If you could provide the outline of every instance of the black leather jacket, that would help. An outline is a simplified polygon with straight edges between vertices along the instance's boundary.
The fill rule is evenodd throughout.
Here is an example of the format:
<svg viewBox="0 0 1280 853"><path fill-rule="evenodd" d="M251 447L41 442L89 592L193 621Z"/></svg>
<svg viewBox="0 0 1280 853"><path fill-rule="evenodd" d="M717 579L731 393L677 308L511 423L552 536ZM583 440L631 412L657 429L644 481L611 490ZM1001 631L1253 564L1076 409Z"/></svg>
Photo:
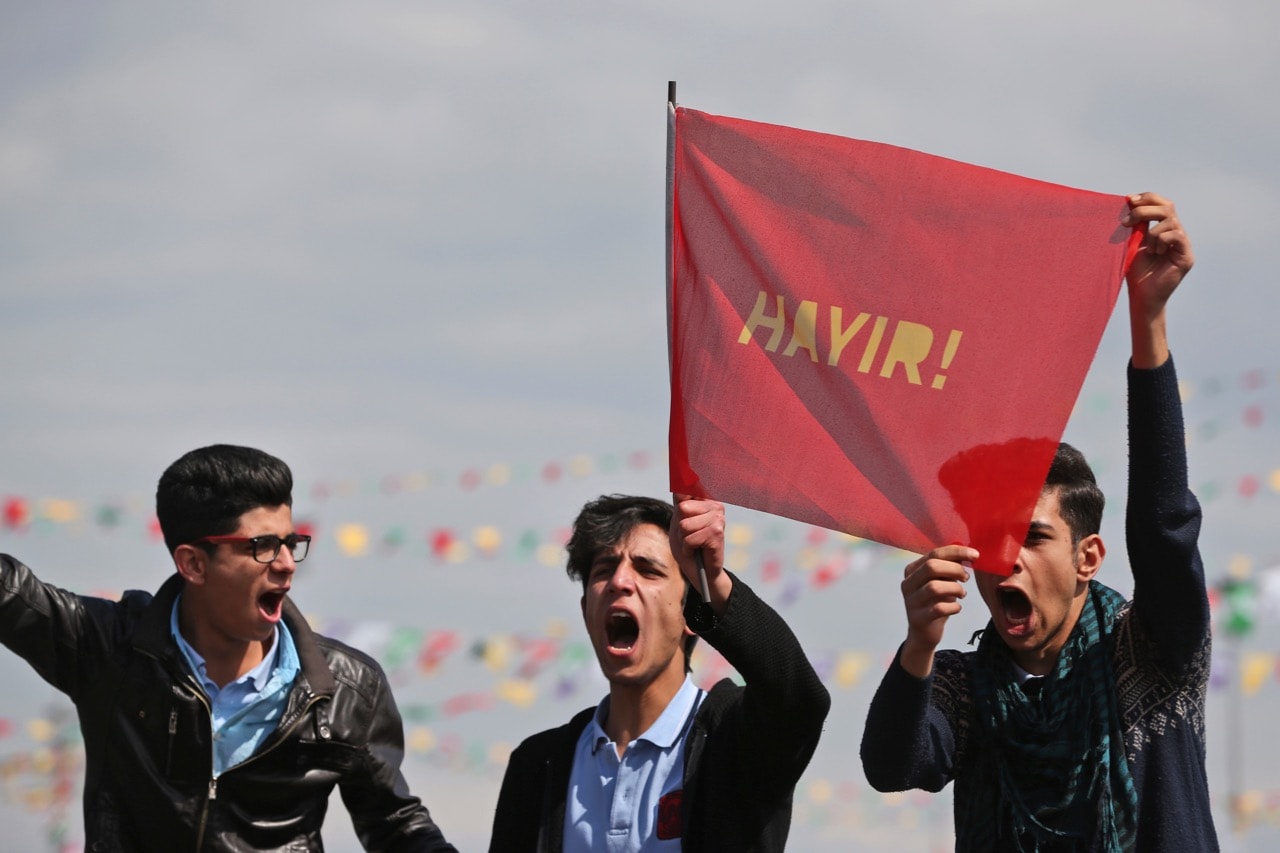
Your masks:
<svg viewBox="0 0 1280 853"><path fill-rule="evenodd" d="M170 634L170 613L184 582L175 573L156 594L130 590L117 602L75 595L41 582L26 566L0 554L0 641L28 661L45 680L72 698L78 713L87 756L84 800L87 851L322 851L320 832L331 791L337 785L363 845L370 851L453 851L421 802L409 793L399 767L403 754L403 727L383 671L368 655L312 632L291 602L286 601L284 615L302 664L279 725L249 759L213 777L209 701L192 676Z"/></svg>

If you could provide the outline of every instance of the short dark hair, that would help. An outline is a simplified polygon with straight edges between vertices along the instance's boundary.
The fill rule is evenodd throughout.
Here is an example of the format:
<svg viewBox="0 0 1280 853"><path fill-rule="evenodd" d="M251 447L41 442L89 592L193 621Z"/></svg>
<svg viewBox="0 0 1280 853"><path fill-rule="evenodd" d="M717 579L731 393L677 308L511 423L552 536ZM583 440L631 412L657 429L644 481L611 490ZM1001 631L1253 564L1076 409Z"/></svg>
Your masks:
<svg viewBox="0 0 1280 853"><path fill-rule="evenodd" d="M670 503L652 498L614 494L602 496L586 504L574 521L572 533L566 545L568 556L566 571L569 577L580 582L585 593L592 564L601 550L616 545L640 524L651 524L668 531L674 511Z"/></svg>
<svg viewBox="0 0 1280 853"><path fill-rule="evenodd" d="M278 458L254 448L220 444L191 450L169 466L159 480L156 495L156 514L167 547L172 554L179 545L191 543L205 536L225 535L234 532L241 515L259 507L292 506L292 475L288 465Z"/></svg>
<svg viewBox="0 0 1280 853"><path fill-rule="evenodd" d="M568 556L566 571L570 578L580 581L585 595L592 564L599 553L618 544L639 525L651 524L664 531L669 530L674 513L674 506L666 501L645 497L614 494L602 496L587 503L574 521L572 533L566 545ZM691 655L698 638L696 634L687 637L684 644L685 670L689 672ZM686 596L691 587L685 578Z"/></svg>
<svg viewBox="0 0 1280 853"><path fill-rule="evenodd" d="M1058 445L1045 482L1044 491L1055 491L1058 497L1060 514L1071 530L1073 545L1078 545L1083 538L1099 533L1105 504L1105 497L1097 483L1094 473L1082 453L1070 444L1063 442Z"/></svg>

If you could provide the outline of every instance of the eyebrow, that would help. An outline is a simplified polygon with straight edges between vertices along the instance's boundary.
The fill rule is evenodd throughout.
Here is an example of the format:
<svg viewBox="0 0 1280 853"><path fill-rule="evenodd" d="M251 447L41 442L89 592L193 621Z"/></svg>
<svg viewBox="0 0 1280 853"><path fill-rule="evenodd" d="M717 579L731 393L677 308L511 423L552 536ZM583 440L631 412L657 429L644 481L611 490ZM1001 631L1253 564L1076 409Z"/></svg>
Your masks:
<svg viewBox="0 0 1280 853"><path fill-rule="evenodd" d="M655 567L666 571L673 567L659 557L643 553L631 553L631 557L633 562L639 565ZM592 562L592 567L603 564L615 567L622 561L623 555L615 551L603 551L596 555Z"/></svg>

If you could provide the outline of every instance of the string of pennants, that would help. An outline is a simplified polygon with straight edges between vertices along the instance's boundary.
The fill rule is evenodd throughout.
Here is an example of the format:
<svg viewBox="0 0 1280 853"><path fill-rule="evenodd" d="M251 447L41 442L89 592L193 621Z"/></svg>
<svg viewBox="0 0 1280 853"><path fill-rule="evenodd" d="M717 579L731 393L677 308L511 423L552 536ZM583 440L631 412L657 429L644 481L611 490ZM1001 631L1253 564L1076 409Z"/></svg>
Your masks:
<svg viewBox="0 0 1280 853"><path fill-rule="evenodd" d="M429 489L452 489L460 492L536 483L552 486L568 481L627 470L642 471L666 464L666 449L576 455L534 463L491 462L450 471L434 470L385 473L381 475L317 480L300 490L316 507L361 495L410 495ZM1187 405L1188 445L1214 442L1237 426L1254 431L1275 420L1269 410L1280 395L1273 393L1259 398L1260 391L1280 389L1280 375L1263 369L1250 369L1231 377L1210 377L1196 382L1182 381L1180 390ZM88 500L8 494L0 498L0 531L20 531L32 526L81 528L88 523L106 530L141 523L152 537L160 536L148 498ZM1211 477L1192 483L1200 500L1209 503L1231 494L1248 501L1267 491L1280 495L1280 466L1265 468L1260 465L1230 476ZM379 532L358 524L339 524L333 530L346 532L344 553L363 551L359 543L379 542L388 547L397 547L415 538L402 528L391 527ZM1236 413L1201 419L1194 417L1201 404L1216 409L1233 390L1242 392L1247 398ZM1077 402L1077 411L1109 412L1123 406L1122 397L1098 392ZM427 539L436 553L448 547L436 541L437 534L446 533L450 542L465 539L457 530L432 531ZM492 538L494 527L478 527L472 536ZM528 531L521 531L514 540L529 545ZM1106 469L1108 460L1094 460L1095 468ZM476 549L484 554L493 549L477 542Z"/></svg>
<svg viewBox="0 0 1280 853"><path fill-rule="evenodd" d="M411 529L408 525L392 524L379 529L354 521L325 525L303 516L297 524L299 532L311 534L320 543L329 539L337 546L336 553L354 559L373 554L409 553L432 557L442 562L461 563L476 558L510 557L519 560L534 559L553 565L563 561L562 547L569 533L566 527L543 532L531 527L513 528L492 524L478 524L467 530L446 526ZM116 503L99 504L95 509L80 500L56 498L31 498L11 495L0 499L0 533L21 534L32 532L41 535L62 532L81 536L90 522L100 532L110 532L129 523L144 525L145 534L156 541L162 539L158 523L150 509ZM1219 477L1192 484L1202 503L1211 504L1231 493L1247 503L1268 494L1280 497L1280 467L1270 470L1254 470L1229 479ZM740 539L753 540L757 527L741 524L734 526ZM762 530L770 538L782 538L787 527L778 523Z"/></svg>

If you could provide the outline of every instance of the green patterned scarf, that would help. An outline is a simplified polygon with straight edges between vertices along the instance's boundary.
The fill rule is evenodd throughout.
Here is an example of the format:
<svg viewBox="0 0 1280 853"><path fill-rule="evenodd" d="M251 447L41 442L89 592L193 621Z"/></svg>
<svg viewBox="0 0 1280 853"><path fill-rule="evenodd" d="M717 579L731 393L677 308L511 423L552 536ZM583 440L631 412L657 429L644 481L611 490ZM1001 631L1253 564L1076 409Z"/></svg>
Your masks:
<svg viewBox="0 0 1280 853"><path fill-rule="evenodd" d="M968 749L975 751L972 769L957 782L957 851L1124 851L1132 848L1136 833L1137 796L1125 756L1111 660L1110 636L1124 598L1097 581L1091 582L1081 616L1045 682L1040 700L1030 700L1019 685L1011 652L990 623L980 642L971 672L972 699L978 725Z"/></svg>

